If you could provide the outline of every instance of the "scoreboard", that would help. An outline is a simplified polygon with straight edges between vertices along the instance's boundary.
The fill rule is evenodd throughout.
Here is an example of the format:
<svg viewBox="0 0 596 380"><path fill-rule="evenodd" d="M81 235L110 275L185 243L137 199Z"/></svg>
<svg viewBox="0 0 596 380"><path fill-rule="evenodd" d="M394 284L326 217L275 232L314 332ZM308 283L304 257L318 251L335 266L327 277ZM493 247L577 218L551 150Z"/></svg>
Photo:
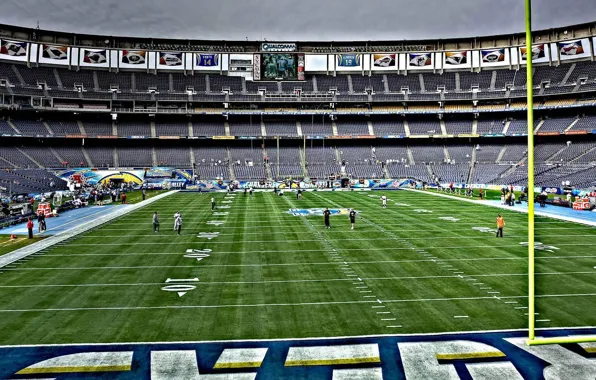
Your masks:
<svg viewBox="0 0 596 380"><path fill-rule="evenodd" d="M300 81L304 80L305 60L304 54L297 52L297 45L294 43L272 43L268 42L261 45L261 54L255 54L253 58L253 80L272 81Z"/></svg>
<svg viewBox="0 0 596 380"><path fill-rule="evenodd" d="M253 76L254 80L271 81L285 80L288 81L298 81L305 80L304 75L304 68L305 64L304 59L304 54L292 53L283 53L263 53L255 55L253 62L254 62L254 67Z"/></svg>

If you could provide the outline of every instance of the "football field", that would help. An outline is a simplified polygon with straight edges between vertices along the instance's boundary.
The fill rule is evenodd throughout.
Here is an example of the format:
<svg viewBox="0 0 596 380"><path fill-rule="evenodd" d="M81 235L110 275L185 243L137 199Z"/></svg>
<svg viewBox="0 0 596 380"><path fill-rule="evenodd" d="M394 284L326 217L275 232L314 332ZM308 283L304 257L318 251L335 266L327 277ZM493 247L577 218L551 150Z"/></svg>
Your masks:
<svg viewBox="0 0 596 380"><path fill-rule="evenodd" d="M0 269L0 341L4 344L52 344L118 342L158 342L295 338L522 329L527 327L527 214L411 191L388 191L388 209L381 208L379 191L367 192L309 192L299 201L292 192L280 197L271 192L223 194L176 193L71 240ZM596 326L596 252L593 247L596 231L593 227L539 217L536 222L536 241L541 243L536 252L537 328ZM495 238L495 218L500 211L506 221L505 238ZM179 210L184 218L181 237L173 231L173 214ZM327 207L338 214L331 217L332 229L325 229L320 209ZM154 210L160 213L161 231L154 234L151 223ZM356 229L351 231L346 209L357 209ZM210 196L217 199L217 208L211 212Z"/></svg>

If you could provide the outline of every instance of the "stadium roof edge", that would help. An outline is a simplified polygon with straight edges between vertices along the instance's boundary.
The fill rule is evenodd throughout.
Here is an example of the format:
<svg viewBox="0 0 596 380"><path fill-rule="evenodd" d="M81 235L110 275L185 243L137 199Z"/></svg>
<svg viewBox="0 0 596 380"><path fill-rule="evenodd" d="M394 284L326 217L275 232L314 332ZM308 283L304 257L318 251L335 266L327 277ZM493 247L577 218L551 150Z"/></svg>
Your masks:
<svg viewBox="0 0 596 380"><path fill-rule="evenodd" d="M298 43L298 48L308 52L308 48L395 45L410 46L418 45L432 47L427 50L462 49L470 49L524 45L525 32L505 34L451 38L412 40L398 40L324 41L261 41L225 40L177 39L134 37L82 34L59 31L55 31L24 27L14 25L0 24L0 38L7 38L30 42L103 48L135 48L134 44L158 44L195 45L219 45L244 47L246 52L258 51L262 42ZM592 22L565 26L560 26L534 31L534 36L542 42L553 42L568 39L572 39L596 35L596 21ZM497 41L506 41L510 41L509 44L498 44Z"/></svg>

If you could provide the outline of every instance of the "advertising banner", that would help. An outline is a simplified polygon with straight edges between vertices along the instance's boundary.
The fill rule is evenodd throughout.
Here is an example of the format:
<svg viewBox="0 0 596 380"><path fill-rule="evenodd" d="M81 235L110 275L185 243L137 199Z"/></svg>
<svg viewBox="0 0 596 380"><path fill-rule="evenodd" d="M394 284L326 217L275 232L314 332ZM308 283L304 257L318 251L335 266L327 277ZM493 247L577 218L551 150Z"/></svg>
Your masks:
<svg viewBox="0 0 596 380"><path fill-rule="evenodd" d="M373 57L373 66L376 67L395 67L396 65L396 54L374 54Z"/></svg>
<svg viewBox="0 0 596 380"><path fill-rule="evenodd" d="M42 50L42 57L47 59L60 60L64 60L68 59L68 46L46 45L44 43Z"/></svg>
<svg viewBox="0 0 596 380"><path fill-rule="evenodd" d="M125 64L138 65L145 64L147 51L143 50L123 50L122 53L122 57L121 62Z"/></svg>
<svg viewBox="0 0 596 380"><path fill-rule="evenodd" d="M107 55L106 50L85 50L87 49L83 50L83 62L90 64L103 64L107 62Z"/></svg>
<svg viewBox="0 0 596 380"><path fill-rule="evenodd" d="M467 58L468 52L466 51L458 51L454 52L445 52L445 62L446 64L455 66L459 65L463 65L467 63L468 62Z"/></svg>
<svg viewBox="0 0 596 380"><path fill-rule="evenodd" d="M22 42L5 40L1 40L0 45L0 54L18 57L26 56L28 44L26 42Z"/></svg>
<svg viewBox="0 0 596 380"><path fill-rule="evenodd" d="M219 65L219 54L207 54L197 53L196 56L196 64L197 66L206 67L214 67Z"/></svg>
<svg viewBox="0 0 596 380"><path fill-rule="evenodd" d="M545 46L544 44L540 44L538 45L533 45L532 48L532 60L536 60L538 59L545 58ZM527 58L527 51L526 47L521 47L520 49L520 53L522 61L525 61Z"/></svg>
<svg viewBox="0 0 596 380"><path fill-rule="evenodd" d="M485 63L503 62L505 59L505 49L491 49L489 50L481 50L482 62Z"/></svg>
<svg viewBox="0 0 596 380"><path fill-rule="evenodd" d="M338 54L337 57L337 66L344 67L357 67L361 66L361 59L362 55L360 54Z"/></svg>
<svg viewBox="0 0 596 380"><path fill-rule="evenodd" d="M430 66L432 63L432 53L409 53L408 55L409 61L408 59L409 66L418 67Z"/></svg>
<svg viewBox="0 0 596 380"><path fill-rule="evenodd" d="M580 40L574 40L576 41L562 42L557 43L560 54L566 56L570 56L583 54L585 51L583 46L583 42Z"/></svg>
<svg viewBox="0 0 596 380"><path fill-rule="evenodd" d="M160 65L169 66L181 66L183 63L183 53L165 52L160 52L159 55L159 63Z"/></svg>

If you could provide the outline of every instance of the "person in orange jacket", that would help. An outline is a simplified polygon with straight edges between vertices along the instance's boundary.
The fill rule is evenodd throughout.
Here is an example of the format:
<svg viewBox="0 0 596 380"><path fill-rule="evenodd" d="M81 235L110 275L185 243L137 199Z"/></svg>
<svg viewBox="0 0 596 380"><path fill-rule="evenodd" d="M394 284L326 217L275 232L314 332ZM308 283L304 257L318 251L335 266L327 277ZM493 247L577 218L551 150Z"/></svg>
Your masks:
<svg viewBox="0 0 596 380"><path fill-rule="evenodd" d="M503 217L499 214L498 215L496 220L497 226L497 230L496 237L499 237L503 238L503 229L505 225L505 222Z"/></svg>

